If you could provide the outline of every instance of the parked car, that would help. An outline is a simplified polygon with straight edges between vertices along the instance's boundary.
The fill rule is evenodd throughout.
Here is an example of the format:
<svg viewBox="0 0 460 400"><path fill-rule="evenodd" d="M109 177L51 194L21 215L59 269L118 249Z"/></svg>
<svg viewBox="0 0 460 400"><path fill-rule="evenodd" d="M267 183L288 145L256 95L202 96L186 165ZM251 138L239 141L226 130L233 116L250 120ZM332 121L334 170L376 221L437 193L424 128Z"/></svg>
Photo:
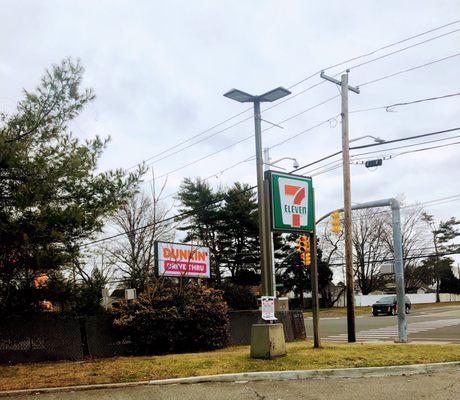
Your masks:
<svg viewBox="0 0 460 400"><path fill-rule="evenodd" d="M385 296L380 299L372 305L372 315L377 316L380 314L394 315L397 314L397 295L388 295L390 296ZM405 295L405 308L406 314L410 313L411 307L411 303L408 297Z"/></svg>

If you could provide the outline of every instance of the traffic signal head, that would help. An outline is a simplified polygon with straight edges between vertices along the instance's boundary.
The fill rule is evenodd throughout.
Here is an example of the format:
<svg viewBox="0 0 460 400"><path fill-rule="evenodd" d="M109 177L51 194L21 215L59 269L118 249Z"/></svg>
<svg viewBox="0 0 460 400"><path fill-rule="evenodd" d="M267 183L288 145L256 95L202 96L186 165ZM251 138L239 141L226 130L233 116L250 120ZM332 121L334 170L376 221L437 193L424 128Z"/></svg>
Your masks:
<svg viewBox="0 0 460 400"><path fill-rule="evenodd" d="M296 249L299 253L303 253L311 251L310 250L310 244L309 237L304 235L300 236L296 239Z"/></svg>
<svg viewBox="0 0 460 400"><path fill-rule="evenodd" d="M300 258L303 264L307 266L311 264L311 256L309 252L305 252L300 254Z"/></svg>
<svg viewBox="0 0 460 400"><path fill-rule="evenodd" d="M331 231L336 234L339 234L341 231L340 212L337 210L331 213Z"/></svg>
<svg viewBox="0 0 460 400"><path fill-rule="evenodd" d="M296 243L296 251L300 253L300 257L304 265L310 265L311 261L310 260L310 239L308 236L302 235L297 238Z"/></svg>

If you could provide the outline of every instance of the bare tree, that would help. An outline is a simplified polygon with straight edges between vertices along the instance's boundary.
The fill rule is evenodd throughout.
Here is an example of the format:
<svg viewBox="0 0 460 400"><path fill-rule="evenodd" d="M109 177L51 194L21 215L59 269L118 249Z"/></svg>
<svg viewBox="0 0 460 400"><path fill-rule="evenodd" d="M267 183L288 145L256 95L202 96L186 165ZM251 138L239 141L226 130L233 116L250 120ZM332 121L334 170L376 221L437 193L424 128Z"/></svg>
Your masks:
<svg viewBox="0 0 460 400"><path fill-rule="evenodd" d="M364 294L368 294L373 291L383 289L386 282L385 276L380 273L380 269L390 252L386 243L386 221L389 217L388 213L380 209L366 209L353 212L352 226L354 269L354 274L357 288ZM324 256L326 261L331 264L343 265L344 254L343 247L343 231L338 235L331 233L329 223L326 223L320 241Z"/></svg>
<svg viewBox="0 0 460 400"><path fill-rule="evenodd" d="M89 287L97 285L104 285L109 283L115 274L114 265L110 257L110 254L102 244L96 247L90 248L84 253L79 255L79 257L74 259L71 265L70 271L74 287L75 287L77 281Z"/></svg>
<svg viewBox="0 0 460 400"><path fill-rule="evenodd" d="M167 219L172 207L168 207L159 200L163 189L157 196L154 190L151 198L140 192L128 200L113 217L111 222L122 236L114 242L107 245L107 249L117 269L121 274L123 279L131 286L143 291L154 275L154 243L158 240L164 240L168 241L174 239L175 225L173 221Z"/></svg>
<svg viewBox="0 0 460 400"><path fill-rule="evenodd" d="M405 283L405 288L407 292L415 291L423 285L430 285L432 282L432 277L428 274L426 269L422 265L422 257L427 254L427 249L431 247L430 238L430 233L423 219L425 213L422 206L402 207L401 217L403 257L404 261ZM394 253L394 248L393 244L391 220L387 220L387 229L386 240L387 244L392 256Z"/></svg>
<svg viewBox="0 0 460 400"><path fill-rule="evenodd" d="M335 286L331 284L321 290L321 296L326 307L333 307L339 300L345 291L345 286L344 282L345 278L345 270L343 262L344 253L343 250L343 244L344 234L342 230L339 234L335 234L330 231L329 223L325 222L322 234L319 234L319 248L321 249L323 262L327 264L333 271L337 271L337 268L341 268L341 281Z"/></svg>
<svg viewBox="0 0 460 400"><path fill-rule="evenodd" d="M376 290L384 290L387 280L386 276L380 272L381 267L385 261L390 255L390 250L387 245L386 229L388 221L391 217L388 211L381 208L374 208L355 211L353 217L352 233L355 262L355 275L356 283L362 293L366 295Z"/></svg>

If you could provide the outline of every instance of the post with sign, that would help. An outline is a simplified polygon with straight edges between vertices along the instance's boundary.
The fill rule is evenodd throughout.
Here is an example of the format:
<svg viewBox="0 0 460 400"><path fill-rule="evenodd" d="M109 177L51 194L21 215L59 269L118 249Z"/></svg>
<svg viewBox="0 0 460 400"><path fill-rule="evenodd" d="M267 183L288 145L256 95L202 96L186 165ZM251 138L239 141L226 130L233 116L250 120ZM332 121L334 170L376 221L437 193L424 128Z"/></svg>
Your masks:
<svg viewBox="0 0 460 400"><path fill-rule="evenodd" d="M318 273L317 264L315 216L314 197L314 192L311 178L303 176L272 171L266 171L266 179L270 182L271 216L271 228L273 231L298 233L302 235L308 235L310 245L308 255L303 252L304 267L307 268L309 263L311 270L313 320L314 340L314 348L320 348L319 329L319 316Z"/></svg>

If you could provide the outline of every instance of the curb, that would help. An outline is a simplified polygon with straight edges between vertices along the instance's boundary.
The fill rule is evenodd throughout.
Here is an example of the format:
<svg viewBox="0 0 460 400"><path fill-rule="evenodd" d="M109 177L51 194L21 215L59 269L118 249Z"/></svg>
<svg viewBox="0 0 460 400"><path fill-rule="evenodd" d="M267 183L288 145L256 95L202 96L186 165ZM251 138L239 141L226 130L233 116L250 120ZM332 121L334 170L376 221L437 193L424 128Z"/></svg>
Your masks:
<svg viewBox="0 0 460 400"><path fill-rule="evenodd" d="M384 376L405 375L419 374L460 367L460 360L453 362L396 366L374 367L367 367L332 369L308 370L275 371L271 371L240 373L230 374L215 375L157 380L150 381L148 385L190 384L193 383L216 382L258 381L259 380L289 380L313 378L313 379L338 378L380 377Z"/></svg>
<svg viewBox="0 0 460 400"><path fill-rule="evenodd" d="M334 369L304 370L276 371L267 371L214 375L146 381L72 386L46 388L0 391L0 397L15 395L20 395L50 393L104 389L119 388L137 386L182 384L192 384L210 382L242 382L268 380L290 380L340 378L381 377L385 376L412 375L452 369L460 368L460 361L452 362L378 367L366 367Z"/></svg>

